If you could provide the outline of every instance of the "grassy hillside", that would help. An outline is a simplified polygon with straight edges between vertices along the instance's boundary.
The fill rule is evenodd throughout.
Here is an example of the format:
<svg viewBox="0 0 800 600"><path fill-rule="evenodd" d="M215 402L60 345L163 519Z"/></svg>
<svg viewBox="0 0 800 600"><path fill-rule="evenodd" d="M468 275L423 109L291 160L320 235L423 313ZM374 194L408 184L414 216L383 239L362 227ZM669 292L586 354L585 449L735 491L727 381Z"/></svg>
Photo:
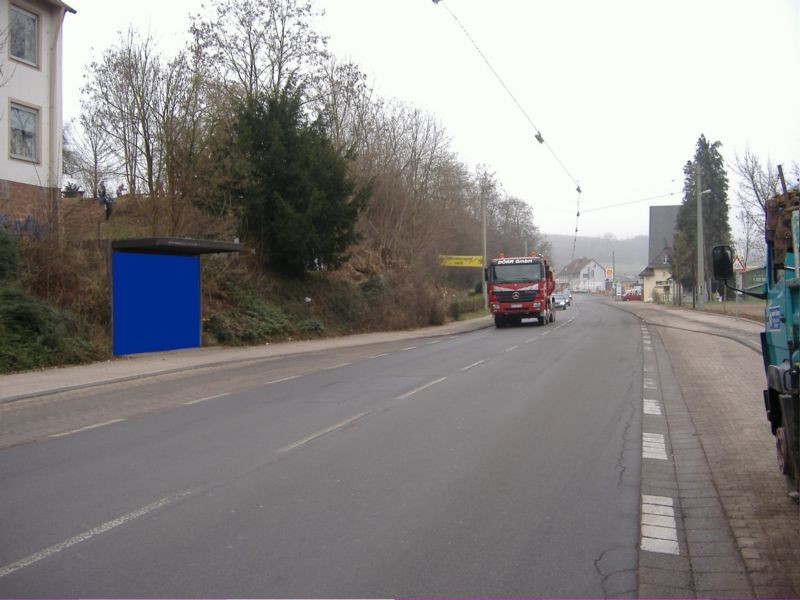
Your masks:
<svg viewBox="0 0 800 600"><path fill-rule="evenodd" d="M304 277L288 279L275 272L264 273L251 251L240 255L207 255L201 257L203 344L248 345L280 340L301 339L382 330L404 329L441 323L480 308L481 302L468 290L450 290L424 274L405 268L382 269L378 258L366 255L362 248L341 271L307 273ZM154 215L152 205L121 199L109 221L104 221L102 208L91 200L66 200L62 207L63 236L59 241L16 236L0 229L0 373L109 358L111 354L107 240L153 236L153 220L163 221L168 215ZM195 232L191 237L233 238L233 224L181 207L181 230Z"/></svg>

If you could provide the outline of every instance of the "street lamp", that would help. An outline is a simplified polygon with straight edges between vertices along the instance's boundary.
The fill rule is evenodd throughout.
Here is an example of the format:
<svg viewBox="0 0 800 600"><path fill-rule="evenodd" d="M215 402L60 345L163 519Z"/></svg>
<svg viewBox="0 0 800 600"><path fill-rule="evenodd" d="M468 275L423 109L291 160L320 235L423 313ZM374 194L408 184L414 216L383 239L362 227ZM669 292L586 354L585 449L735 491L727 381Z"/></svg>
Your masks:
<svg viewBox="0 0 800 600"><path fill-rule="evenodd" d="M695 287L697 296L697 306L702 309L704 302L705 283L704 260L704 241L703 226L702 203L702 195L710 193L712 189L706 189L701 192L701 177L702 167L697 164L696 171L696 187L697 209L697 260L696 283Z"/></svg>

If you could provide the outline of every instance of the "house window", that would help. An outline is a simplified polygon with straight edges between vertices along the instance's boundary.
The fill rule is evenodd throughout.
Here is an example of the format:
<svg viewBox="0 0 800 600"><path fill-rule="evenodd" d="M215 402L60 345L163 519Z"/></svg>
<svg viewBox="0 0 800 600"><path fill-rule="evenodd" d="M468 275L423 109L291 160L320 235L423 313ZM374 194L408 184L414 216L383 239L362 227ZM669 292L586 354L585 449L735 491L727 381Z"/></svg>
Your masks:
<svg viewBox="0 0 800 600"><path fill-rule="evenodd" d="M37 144L39 111L29 107L12 103L10 107L10 156L14 158L36 162L38 159Z"/></svg>
<svg viewBox="0 0 800 600"><path fill-rule="evenodd" d="M10 8L10 21L9 34L10 56L15 59L29 64L34 66L38 66L38 17L34 14L13 5Z"/></svg>

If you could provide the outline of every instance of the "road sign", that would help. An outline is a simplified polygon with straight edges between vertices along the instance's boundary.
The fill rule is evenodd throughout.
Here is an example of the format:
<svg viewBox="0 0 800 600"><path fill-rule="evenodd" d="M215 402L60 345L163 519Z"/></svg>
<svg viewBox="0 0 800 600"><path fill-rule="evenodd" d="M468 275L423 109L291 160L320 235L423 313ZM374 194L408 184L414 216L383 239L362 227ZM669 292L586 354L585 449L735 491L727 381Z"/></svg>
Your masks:
<svg viewBox="0 0 800 600"><path fill-rule="evenodd" d="M739 256L735 256L733 260L733 268L734 272L738 273L742 273L746 271L745 264Z"/></svg>
<svg viewBox="0 0 800 600"><path fill-rule="evenodd" d="M439 263L441 266L460 267L483 267L483 258L480 256L465 256L443 255L439 255Z"/></svg>
<svg viewBox="0 0 800 600"><path fill-rule="evenodd" d="M614 272L613 268L606 268L606 279L612 279L613 281L614 276Z"/></svg>

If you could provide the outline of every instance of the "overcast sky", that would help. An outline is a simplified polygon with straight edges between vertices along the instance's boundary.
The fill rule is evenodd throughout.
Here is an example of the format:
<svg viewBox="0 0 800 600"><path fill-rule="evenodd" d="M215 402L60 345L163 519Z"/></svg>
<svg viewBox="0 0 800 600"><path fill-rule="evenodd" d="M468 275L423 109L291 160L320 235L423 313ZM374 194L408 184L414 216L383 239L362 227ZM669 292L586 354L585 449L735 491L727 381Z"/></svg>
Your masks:
<svg viewBox="0 0 800 600"><path fill-rule="evenodd" d="M317 23L320 31L330 36L329 50L360 65L382 97L400 99L436 116L449 133L453 148L464 163L489 165L507 193L527 201L533 208L535 222L545 234L574 234L578 195L570 175L581 185L579 235L613 234L621 239L648 232L648 205L681 203L683 165L692 158L699 134L722 142L724 156L730 163L748 147L758 157L788 166L800 160L800 77L800 0L549 0L443 0L438 6L430 0L311 0L327 14ZM131 25L152 34L166 57L185 44L189 13L200 10L200 2L181 0L139 0L132 2L69 0L77 15L67 15L64 31L65 117L77 116L85 66ZM535 130L496 78L452 15L456 16L549 145L543 147L534 138ZM736 179L729 170L731 204L735 204Z"/></svg>

